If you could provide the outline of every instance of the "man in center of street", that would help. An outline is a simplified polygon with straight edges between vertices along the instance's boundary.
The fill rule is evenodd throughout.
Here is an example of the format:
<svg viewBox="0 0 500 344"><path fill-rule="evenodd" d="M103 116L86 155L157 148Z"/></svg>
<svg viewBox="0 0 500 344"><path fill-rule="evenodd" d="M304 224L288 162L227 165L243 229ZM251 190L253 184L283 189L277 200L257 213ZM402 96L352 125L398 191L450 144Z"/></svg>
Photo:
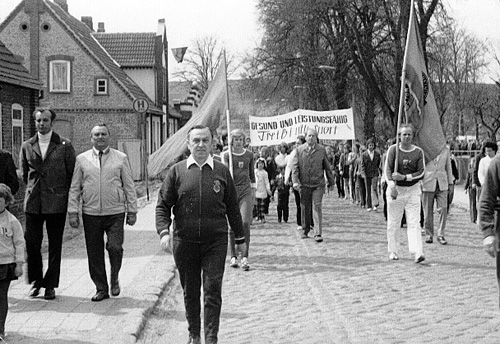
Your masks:
<svg viewBox="0 0 500 344"><path fill-rule="evenodd" d="M196 125L188 133L188 147L191 154L187 160L181 161L171 167L159 193L156 209L156 227L161 239L161 246L166 252L171 252L170 241L170 227L172 223L171 215L174 214L173 227L173 256L179 272L180 282L184 292L184 301L189 334L188 344L201 344L201 321L200 317L201 307L200 299L202 285L204 298L204 332L206 344L217 344L222 301L222 286L228 242L228 222L234 232L237 252L246 252L245 235L235 186L229 170L223 163L214 160L210 153L212 145L212 133L208 127Z"/></svg>

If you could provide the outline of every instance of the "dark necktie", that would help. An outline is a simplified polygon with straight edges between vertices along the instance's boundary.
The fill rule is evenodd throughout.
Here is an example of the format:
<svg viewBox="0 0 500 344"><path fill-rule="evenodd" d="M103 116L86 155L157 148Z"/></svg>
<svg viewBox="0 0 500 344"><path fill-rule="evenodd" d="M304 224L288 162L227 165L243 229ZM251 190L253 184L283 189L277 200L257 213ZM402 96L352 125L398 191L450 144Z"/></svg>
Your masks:
<svg viewBox="0 0 500 344"><path fill-rule="evenodd" d="M102 160L103 152L101 151L99 151L99 157L100 167L102 164Z"/></svg>

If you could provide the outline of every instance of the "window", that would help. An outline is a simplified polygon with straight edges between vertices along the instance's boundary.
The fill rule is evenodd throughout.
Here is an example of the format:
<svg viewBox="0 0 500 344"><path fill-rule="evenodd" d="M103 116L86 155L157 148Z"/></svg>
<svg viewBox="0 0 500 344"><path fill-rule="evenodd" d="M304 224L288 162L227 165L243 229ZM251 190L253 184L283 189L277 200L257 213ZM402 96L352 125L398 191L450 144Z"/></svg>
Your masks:
<svg viewBox="0 0 500 344"><path fill-rule="evenodd" d="M108 90L108 86L109 80L107 77L96 77L95 80L95 85L94 87L95 91L95 95L107 95L109 94Z"/></svg>
<svg viewBox="0 0 500 344"><path fill-rule="evenodd" d="M71 91L70 87L71 81L70 77L71 73L70 69L71 65L70 61L62 60L54 60L49 62L49 91L56 93L68 93Z"/></svg>
<svg viewBox="0 0 500 344"><path fill-rule="evenodd" d="M17 166L19 159L19 154L22 144L24 140L23 133L23 107L18 104L13 104L12 107L12 151L11 151L14 161Z"/></svg>

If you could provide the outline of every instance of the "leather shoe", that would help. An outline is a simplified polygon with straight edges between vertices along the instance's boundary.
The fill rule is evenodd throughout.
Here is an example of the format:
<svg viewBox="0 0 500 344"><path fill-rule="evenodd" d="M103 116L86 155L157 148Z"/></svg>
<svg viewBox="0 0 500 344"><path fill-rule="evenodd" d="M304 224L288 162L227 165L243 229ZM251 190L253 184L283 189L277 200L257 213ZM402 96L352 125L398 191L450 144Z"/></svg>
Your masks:
<svg viewBox="0 0 500 344"><path fill-rule="evenodd" d="M101 291L97 291L97 292L91 299L92 301L97 302L104 300L109 298L109 294L107 292Z"/></svg>
<svg viewBox="0 0 500 344"><path fill-rule="evenodd" d="M29 295L28 293L29 297L30 297L34 298L38 296L40 292L40 287L34 286L30 289Z"/></svg>
<svg viewBox="0 0 500 344"><path fill-rule="evenodd" d="M201 337L199 336L194 336L190 335L187 344L201 344Z"/></svg>
<svg viewBox="0 0 500 344"><path fill-rule="evenodd" d="M429 235L426 237L426 238L425 242L431 244L429 243L433 243L433 237Z"/></svg>
<svg viewBox="0 0 500 344"><path fill-rule="evenodd" d="M56 297L54 288L46 288L45 290L44 299L47 300L54 300Z"/></svg>
<svg viewBox="0 0 500 344"><path fill-rule="evenodd" d="M438 236L437 241L438 239L438 242L442 245L446 245L447 243L447 242L443 236Z"/></svg>
<svg viewBox="0 0 500 344"><path fill-rule="evenodd" d="M119 283L119 281L116 281L111 283L111 293L113 296L117 296L119 295L121 291Z"/></svg>

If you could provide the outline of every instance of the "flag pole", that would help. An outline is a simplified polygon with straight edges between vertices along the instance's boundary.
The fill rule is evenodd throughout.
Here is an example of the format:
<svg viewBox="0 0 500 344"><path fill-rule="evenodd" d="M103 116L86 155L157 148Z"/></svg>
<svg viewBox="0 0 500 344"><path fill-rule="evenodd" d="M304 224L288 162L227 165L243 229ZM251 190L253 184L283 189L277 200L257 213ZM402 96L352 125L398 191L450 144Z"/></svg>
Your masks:
<svg viewBox="0 0 500 344"><path fill-rule="evenodd" d="M394 172L397 172L397 164L399 156L399 140L400 142L399 133L402 119L402 115L404 103L406 70L407 58L409 41L410 41L411 26L413 22L414 10L414 0L411 0L410 9L409 22L407 31L407 35L405 44L405 48L401 78L400 97L399 105L397 122L396 141L396 162L394 168Z"/></svg>
<svg viewBox="0 0 500 344"><path fill-rule="evenodd" d="M224 72L226 84L226 101L227 105L226 114L227 132L228 146L229 164L229 168L231 176L233 177L233 162L232 151L230 133L230 120L229 99L229 94L227 76L226 52L226 51L227 50L223 49L223 56Z"/></svg>

